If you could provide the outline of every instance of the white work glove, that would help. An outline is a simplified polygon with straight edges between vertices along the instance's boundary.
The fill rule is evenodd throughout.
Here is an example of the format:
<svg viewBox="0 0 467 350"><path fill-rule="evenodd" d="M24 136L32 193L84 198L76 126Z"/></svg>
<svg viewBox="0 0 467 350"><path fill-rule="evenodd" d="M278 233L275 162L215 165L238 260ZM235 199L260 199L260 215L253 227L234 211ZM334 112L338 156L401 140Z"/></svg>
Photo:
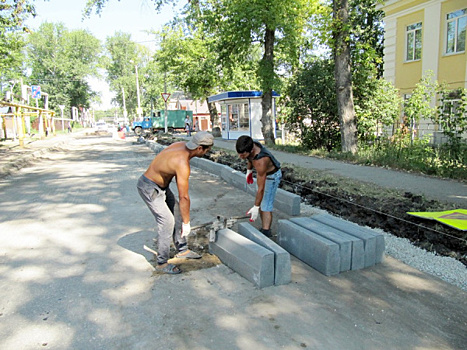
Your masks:
<svg viewBox="0 0 467 350"><path fill-rule="evenodd" d="M253 176L253 170L251 169L247 169L246 176L246 180L247 184L252 184L254 183Z"/></svg>
<svg viewBox="0 0 467 350"><path fill-rule="evenodd" d="M248 215L251 214L251 216L249 220L251 222L253 222L257 219L259 211L259 206L254 205L246 214Z"/></svg>
<svg viewBox="0 0 467 350"><path fill-rule="evenodd" d="M191 226L189 221L188 223L185 224L184 222L182 225L182 230L181 235L182 237L186 237L190 234L191 230Z"/></svg>

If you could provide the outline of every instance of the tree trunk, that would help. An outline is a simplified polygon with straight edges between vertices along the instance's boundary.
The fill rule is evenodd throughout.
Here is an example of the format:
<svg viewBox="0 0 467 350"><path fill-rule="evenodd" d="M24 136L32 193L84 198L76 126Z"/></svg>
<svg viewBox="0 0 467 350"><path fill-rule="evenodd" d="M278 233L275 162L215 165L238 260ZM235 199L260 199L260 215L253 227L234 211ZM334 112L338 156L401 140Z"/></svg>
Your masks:
<svg viewBox="0 0 467 350"><path fill-rule="evenodd" d="M218 112L216 106L214 102L208 102L208 98L206 98L207 106L208 104L208 109L210 114L211 128L213 128L217 125L218 121Z"/></svg>
<svg viewBox="0 0 467 350"><path fill-rule="evenodd" d="M352 88L352 81L350 63L349 31L347 28L348 24L349 8L348 0L334 0L334 31L333 35L335 40L334 54L335 64L335 75L338 113L340 121L341 132L342 152L350 152L354 155L357 151L357 136L356 117L354 108Z"/></svg>
<svg viewBox="0 0 467 350"><path fill-rule="evenodd" d="M262 98L262 116L261 120L262 124L262 132L266 145L274 145L275 141L273 125L273 114L272 109L273 105L272 100L272 82L274 75L274 39L275 31L267 28L265 33L264 54L263 56L260 70L261 70L263 95Z"/></svg>

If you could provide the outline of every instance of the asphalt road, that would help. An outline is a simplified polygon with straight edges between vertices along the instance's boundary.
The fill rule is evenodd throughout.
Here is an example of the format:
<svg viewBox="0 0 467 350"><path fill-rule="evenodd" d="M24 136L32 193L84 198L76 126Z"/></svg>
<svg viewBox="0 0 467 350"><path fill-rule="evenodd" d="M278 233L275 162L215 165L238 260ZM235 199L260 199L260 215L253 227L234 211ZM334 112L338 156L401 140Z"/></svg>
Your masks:
<svg viewBox="0 0 467 350"><path fill-rule="evenodd" d="M154 220L134 189L137 179L155 155L144 145L132 144L133 139L117 141L107 137L73 138L54 150L43 153L34 164L0 180L0 346L2 350L33 349L259 349L465 349L467 322L467 292L387 257L384 262L371 268L326 277L292 257L292 282L288 285L258 289L224 265L173 276L153 276L152 255L143 249L144 244L151 245L154 235ZM228 185L214 176L193 168L190 184L192 203L192 225L208 221L220 214L231 216L242 215L251 205L253 197ZM314 208L302 208L302 215L310 215ZM277 211L274 222L287 216Z"/></svg>

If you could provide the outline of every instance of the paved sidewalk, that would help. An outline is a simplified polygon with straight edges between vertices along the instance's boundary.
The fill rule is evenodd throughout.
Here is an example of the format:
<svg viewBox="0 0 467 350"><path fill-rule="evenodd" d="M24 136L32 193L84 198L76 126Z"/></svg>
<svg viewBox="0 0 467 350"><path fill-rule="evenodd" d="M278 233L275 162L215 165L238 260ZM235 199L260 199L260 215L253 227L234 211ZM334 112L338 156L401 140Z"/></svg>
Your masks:
<svg viewBox="0 0 467 350"><path fill-rule="evenodd" d="M402 191L407 191L444 202L454 203L461 208L467 208L467 178L465 182L453 180L445 180L427 176L411 174L406 172L397 171L376 167L357 165L338 161L300 155L277 151L271 151L282 164L294 164L306 168L323 171L328 173L345 177L391 189L398 189ZM235 151L235 140L229 140L215 139L215 147L227 149Z"/></svg>

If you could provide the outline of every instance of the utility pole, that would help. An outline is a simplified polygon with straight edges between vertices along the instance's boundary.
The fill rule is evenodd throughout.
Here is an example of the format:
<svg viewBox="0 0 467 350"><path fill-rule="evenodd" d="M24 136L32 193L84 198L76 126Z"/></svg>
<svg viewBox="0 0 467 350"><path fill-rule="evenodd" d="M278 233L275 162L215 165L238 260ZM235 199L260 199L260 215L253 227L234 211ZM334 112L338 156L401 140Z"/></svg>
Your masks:
<svg viewBox="0 0 467 350"><path fill-rule="evenodd" d="M165 119L165 133L168 133L168 126L167 107L167 98L165 98L165 111L164 115ZM166 72L164 72L164 93L167 94L166 76Z"/></svg>
<svg viewBox="0 0 467 350"><path fill-rule="evenodd" d="M125 98L125 94L124 89L122 86L122 90L123 106L123 114L125 125L127 122L127 114L128 116L127 112Z"/></svg>
<svg viewBox="0 0 467 350"><path fill-rule="evenodd" d="M135 65L136 79L137 96L137 100L138 106L137 114L139 118L140 120L141 118L142 112L140 102L139 82L138 77L138 72L137 65Z"/></svg>

